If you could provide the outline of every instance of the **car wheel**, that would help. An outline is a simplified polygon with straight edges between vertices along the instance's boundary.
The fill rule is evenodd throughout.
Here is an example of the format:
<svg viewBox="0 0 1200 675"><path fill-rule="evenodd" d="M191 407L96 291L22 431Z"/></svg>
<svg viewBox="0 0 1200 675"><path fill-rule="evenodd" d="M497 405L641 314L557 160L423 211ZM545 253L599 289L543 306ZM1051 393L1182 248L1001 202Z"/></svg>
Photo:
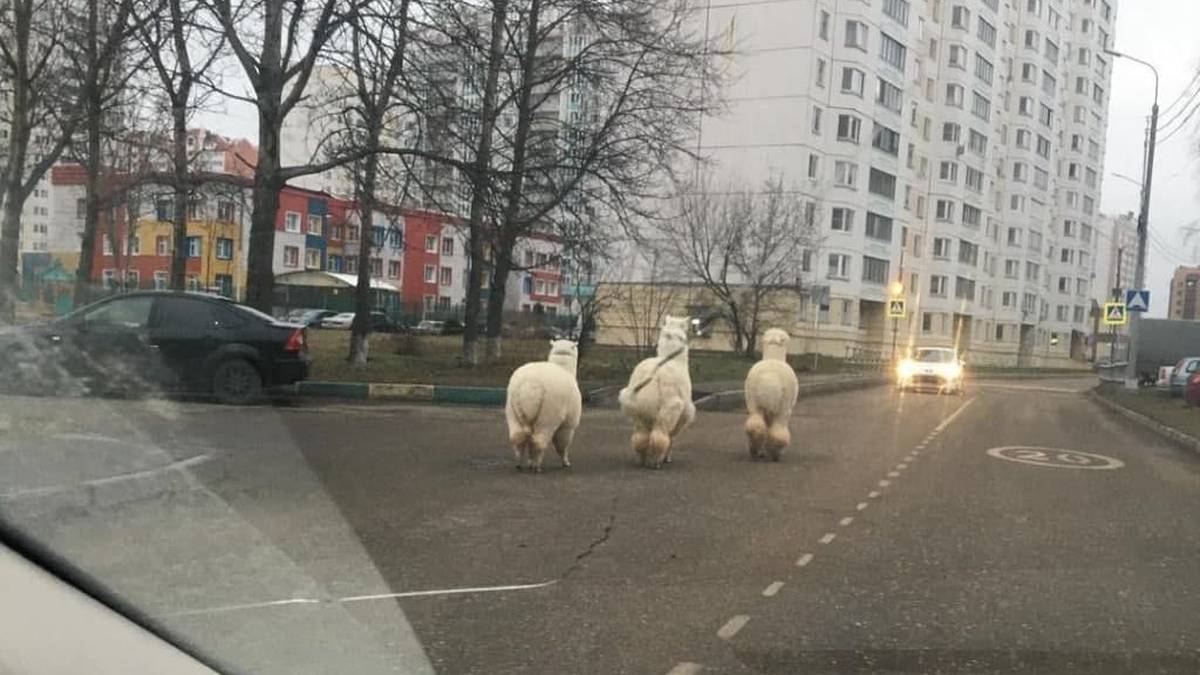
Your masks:
<svg viewBox="0 0 1200 675"><path fill-rule="evenodd" d="M262 392L263 384L261 375L253 364L243 359L236 358L224 361L218 365L213 375L212 386L213 394L220 403L232 405L240 405L253 402L258 399Z"/></svg>

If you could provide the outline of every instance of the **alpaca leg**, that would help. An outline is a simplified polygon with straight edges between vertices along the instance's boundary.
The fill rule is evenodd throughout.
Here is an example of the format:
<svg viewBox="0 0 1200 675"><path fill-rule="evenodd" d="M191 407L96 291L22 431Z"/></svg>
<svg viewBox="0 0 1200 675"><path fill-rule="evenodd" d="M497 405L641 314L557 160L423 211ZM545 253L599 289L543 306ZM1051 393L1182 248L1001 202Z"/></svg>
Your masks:
<svg viewBox="0 0 1200 675"><path fill-rule="evenodd" d="M749 453L752 460L758 460L763 449L767 429L767 423L763 415L757 412L751 412L745 424L745 431L748 437Z"/></svg>
<svg viewBox="0 0 1200 675"><path fill-rule="evenodd" d="M660 430L667 436L667 443L665 448L656 460L659 465L664 462L671 463L670 455L675 435L686 425L686 418L688 407L692 405L690 401L685 401L681 399L673 399L661 408L656 419L655 428ZM691 407L694 415L694 406Z"/></svg>
<svg viewBox="0 0 1200 675"><path fill-rule="evenodd" d="M569 457L570 446L577 427L565 425L558 429L553 438L553 443L560 457L563 468L571 468Z"/></svg>
<svg viewBox="0 0 1200 675"><path fill-rule="evenodd" d="M655 428L649 435L649 447L647 452L648 460L648 467L656 469L661 468L664 459L669 450L671 442L671 438L666 432L661 429Z"/></svg>
<svg viewBox="0 0 1200 675"><path fill-rule="evenodd" d="M790 442L790 432L787 422L787 418L782 418L774 421L767 430L767 445L768 451L772 460L778 462L781 456L782 450L788 446Z"/></svg>
<svg viewBox="0 0 1200 675"><path fill-rule="evenodd" d="M542 473L542 463L546 452L551 444L551 439L548 434L539 431L534 434L529 443L530 452L529 453L531 470L535 473Z"/></svg>
<svg viewBox="0 0 1200 675"><path fill-rule="evenodd" d="M649 430L639 426L635 430L631 438L631 443L634 450L638 457L639 466L645 466L647 461L647 457L650 441L650 434Z"/></svg>

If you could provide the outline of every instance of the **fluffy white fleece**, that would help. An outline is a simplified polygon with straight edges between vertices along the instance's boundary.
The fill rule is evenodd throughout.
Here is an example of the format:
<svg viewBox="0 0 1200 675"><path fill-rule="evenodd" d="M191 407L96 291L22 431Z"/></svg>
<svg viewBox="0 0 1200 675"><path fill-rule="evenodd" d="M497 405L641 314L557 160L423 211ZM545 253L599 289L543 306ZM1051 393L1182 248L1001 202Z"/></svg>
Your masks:
<svg viewBox="0 0 1200 675"><path fill-rule="evenodd" d="M671 452L675 437L694 420L696 410L692 400L692 387L688 366L688 317L664 317L657 345L657 355L639 363L632 372L628 386L619 393L620 408L633 422L634 428L631 443L642 465L657 468L671 461Z"/></svg>
<svg viewBox="0 0 1200 675"><path fill-rule="evenodd" d="M526 363L513 372L507 388L506 411L510 445L513 449L518 469L529 469L536 473L542 473L542 462L546 451L552 443L560 457L564 468L570 467L569 452L571 443L581 417L582 400L576 379L578 352L576 343L568 340L551 341L551 350L547 361Z"/></svg>
<svg viewBox="0 0 1200 675"><path fill-rule="evenodd" d="M789 424L798 395L798 382L795 372L786 360L789 335L781 329L770 329L762 336L762 359L749 370L744 386L745 399L749 415L745 427L749 442L749 451L752 459L758 459L764 451L773 461L779 461L782 450L790 443Z"/></svg>

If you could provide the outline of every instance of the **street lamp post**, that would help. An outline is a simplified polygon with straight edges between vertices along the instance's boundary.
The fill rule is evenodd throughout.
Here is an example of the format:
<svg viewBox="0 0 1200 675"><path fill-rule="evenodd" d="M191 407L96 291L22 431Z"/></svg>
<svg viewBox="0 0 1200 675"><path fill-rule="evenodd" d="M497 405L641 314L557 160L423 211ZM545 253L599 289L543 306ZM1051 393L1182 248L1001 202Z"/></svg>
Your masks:
<svg viewBox="0 0 1200 675"><path fill-rule="evenodd" d="M1113 50L1105 49L1104 52L1116 58L1124 58L1149 68L1154 76L1154 96L1151 112L1149 132L1144 170L1144 179L1141 191L1141 200L1137 226L1137 252L1134 279L1135 289L1140 291L1145 283L1145 260L1148 231L1148 221L1151 193L1159 107L1158 102L1159 78L1158 72L1150 63ZM1140 312L1133 312L1129 319L1129 344L1125 382L1126 388L1138 388L1138 376L1137 367Z"/></svg>
<svg viewBox="0 0 1200 675"><path fill-rule="evenodd" d="M897 299L901 298L904 292L903 282L900 279L891 283L891 299ZM893 316L892 355L892 360L895 361L897 356L897 351L898 317Z"/></svg>

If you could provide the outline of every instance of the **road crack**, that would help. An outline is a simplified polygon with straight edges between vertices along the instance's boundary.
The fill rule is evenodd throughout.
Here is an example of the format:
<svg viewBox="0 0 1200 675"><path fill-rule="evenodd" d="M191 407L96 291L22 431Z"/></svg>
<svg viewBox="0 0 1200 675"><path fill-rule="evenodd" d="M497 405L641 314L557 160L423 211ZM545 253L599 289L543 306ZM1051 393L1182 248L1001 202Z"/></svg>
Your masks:
<svg viewBox="0 0 1200 675"><path fill-rule="evenodd" d="M573 561L561 576L561 580L566 580L573 573L582 567L585 560L594 553L609 540L614 530L617 513L618 498L614 496L610 506L608 520L599 537L594 540L582 551L575 556Z"/></svg>

